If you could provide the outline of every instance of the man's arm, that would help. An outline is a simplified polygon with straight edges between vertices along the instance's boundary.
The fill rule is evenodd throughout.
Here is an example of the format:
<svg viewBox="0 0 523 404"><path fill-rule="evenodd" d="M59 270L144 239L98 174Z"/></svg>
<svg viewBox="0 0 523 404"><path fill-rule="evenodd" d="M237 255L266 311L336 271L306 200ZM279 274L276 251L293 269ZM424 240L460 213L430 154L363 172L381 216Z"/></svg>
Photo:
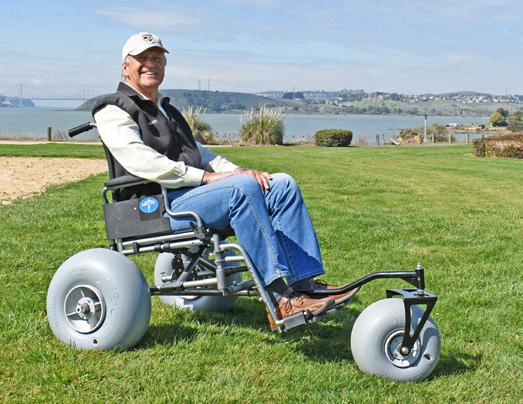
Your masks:
<svg viewBox="0 0 523 404"><path fill-rule="evenodd" d="M100 136L116 160L131 174L156 182L168 188L174 188L201 185L204 174L204 170L188 166L182 162L175 162L145 144L141 138L138 126L126 112L114 105L107 105L94 114Z"/></svg>
<svg viewBox="0 0 523 404"><path fill-rule="evenodd" d="M224 157L215 155L208 149L198 144L202 157L202 165L207 171L189 166L182 162L175 162L145 144L141 138L138 126L129 114L114 105L108 105L96 112L95 118L100 136L115 159L130 173L136 176L150 180L168 188L193 187L214 182L227 177L240 174L250 175L258 181L263 190L269 189L268 182L271 178L269 174L254 170L246 170L232 163Z"/></svg>
<svg viewBox="0 0 523 404"><path fill-rule="evenodd" d="M223 156L219 156L211 152L207 147L203 147L201 144L197 143L201 153L202 159L202 167L206 169L206 171L202 180L202 184L208 184L230 176L236 174L249 175L256 179L264 191L270 188L268 180L272 179L269 173L246 169L239 166L231 162Z"/></svg>
<svg viewBox="0 0 523 404"><path fill-rule="evenodd" d="M198 142L197 143L201 156L201 167L206 171L219 173L220 172L226 172L228 171L233 172L240 168L239 166L229 161L226 157L217 155L211 151L207 146L203 146Z"/></svg>

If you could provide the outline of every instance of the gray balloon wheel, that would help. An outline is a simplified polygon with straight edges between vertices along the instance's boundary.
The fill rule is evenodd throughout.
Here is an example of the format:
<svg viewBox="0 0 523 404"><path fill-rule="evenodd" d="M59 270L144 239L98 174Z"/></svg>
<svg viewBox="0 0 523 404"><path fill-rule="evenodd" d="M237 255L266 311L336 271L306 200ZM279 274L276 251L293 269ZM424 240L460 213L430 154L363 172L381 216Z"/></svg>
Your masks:
<svg viewBox="0 0 523 404"><path fill-rule="evenodd" d="M147 283L141 271L132 260L118 252L105 249L91 249L79 253L68 259L56 272L49 286L47 298L47 314L52 331L59 340L78 349L121 350L131 348L143 337L149 324L151 312L151 297Z"/></svg>
<svg viewBox="0 0 523 404"><path fill-rule="evenodd" d="M228 312L234 305L239 297L236 296L188 296L166 295L160 295L161 299L165 304L194 311ZM160 253L155 266L155 284L159 285L163 284L162 278L172 274L172 269L171 262L174 257L173 253ZM229 286L236 282L238 283L242 281L242 273L236 273L227 277L227 285ZM211 247L203 253L203 258L210 262L209 255L212 251ZM231 267L240 266L237 262L224 263L224 267ZM189 264L189 259L182 255L185 265ZM231 249L226 255L235 255ZM197 271L203 269L198 266Z"/></svg>
<svg viewBox="0 0 523 404"><path fill-rule="evenodd" d="M392 298L378 301L366 308L357 319L354 325L351 336L351 350L358 367L365 373L384 377L400 382L421 381L430 375L436 366L441 350L441 338L437 327L431 317L429 317L411 351L407 356L402 355L400 349L404 334L405 320L405 311L403 299ZM411 311L412 322L411 331L412 333L425 312L420 306L412 306Z"/></svg>

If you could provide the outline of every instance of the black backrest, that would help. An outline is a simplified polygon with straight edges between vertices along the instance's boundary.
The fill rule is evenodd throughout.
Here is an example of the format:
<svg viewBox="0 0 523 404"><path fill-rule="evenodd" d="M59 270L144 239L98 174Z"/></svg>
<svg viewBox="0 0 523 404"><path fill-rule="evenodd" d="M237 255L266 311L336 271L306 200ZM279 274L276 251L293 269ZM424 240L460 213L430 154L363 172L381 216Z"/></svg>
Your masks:
<svg viewBox="0 0 523 404"><path fill-rule="evenodd" d="M114 179L115 177L115 170L114 159L112 155L107 147L104 143L102 143L104 148L106 159L107 160L108 168L110 179Z"/></svg>
<svg viewBox="0 0 523 404"><path fill-rule="evenodd" d="M109 150L106 145L102 142L103 147L105 152L106 159L108 166L108 168L109 176L111 180L115 178L115 167L114 158ZM113 199L113 201L119 201L121 200L120 196L120 192L119 189L116 189L111 191Z"/></svg>

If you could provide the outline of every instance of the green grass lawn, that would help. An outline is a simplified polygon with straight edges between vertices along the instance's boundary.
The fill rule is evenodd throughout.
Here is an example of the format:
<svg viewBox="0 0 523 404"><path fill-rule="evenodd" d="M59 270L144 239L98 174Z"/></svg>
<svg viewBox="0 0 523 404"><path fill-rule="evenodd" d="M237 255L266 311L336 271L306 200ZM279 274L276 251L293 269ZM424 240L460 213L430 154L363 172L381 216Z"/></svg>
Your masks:
<svg viewBox="0 0 523 404"><path fill-rule="evenodd" d="M432 315L441 332L442 348L439 364L426 382L400 384L361 373L353 360L349 344L351 329L358 314L374 301L384 298L386 288L407 287L401 280L380 280L364 286L349 306L320 323L281 335L271 333L263 305L253 298L242 298L228 314L191 313L165 306L154 296L150 328L135 349L120 353L75 350L58 342L51 332L46 315L46 290L55 271L67 258L84 249L106 246L100 191L107 175L94 176L80 182L51 188L45 194L1 207L0 259L0 402L235 402L257 403L464 402L476 403L521 402L521 264L522 161L471 157L472 146L423 147L399 148L236 147L215 149L240 165L272 172L285 171L297 178L317 230L329 283L347 282L379 270L413 270L420 261L426 269L427 290L440 297ZM103 157L101 146L51 145L40 146L2 146L1 155L26 155ZM135 258L151 284L155 257L147 254Z"/></svg>

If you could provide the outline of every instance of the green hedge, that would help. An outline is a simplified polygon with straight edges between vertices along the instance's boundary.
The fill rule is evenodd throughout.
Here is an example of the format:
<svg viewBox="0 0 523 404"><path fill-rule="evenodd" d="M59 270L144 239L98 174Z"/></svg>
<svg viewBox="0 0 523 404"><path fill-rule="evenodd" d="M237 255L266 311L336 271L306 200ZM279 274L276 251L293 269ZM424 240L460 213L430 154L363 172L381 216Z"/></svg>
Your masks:
<svg viewBox="0 0 523 404"><path fill-rule="evenodd" d="M523 121L513 120L512 120L508 122L508 124L507 129L513 132L523 132Z"/></svg>
<svg viewBox="0 0 523 404"><path fill-rule="evenodd" d="M476 157L491 157L514 158L518 159L523 158L523 134L518 133L516 134L501 136L491 136L486 138L476 139L473 140L474 153Z"/></svg>
<svg viewBox="0 0 523 404"><path fill-rule="evenodd" d="M315 133L315 142L316 146L327 147L345 147L349 146L352 140L353 134L350 130L332 129L327 129L323 130L320 130Z"/></svg>

